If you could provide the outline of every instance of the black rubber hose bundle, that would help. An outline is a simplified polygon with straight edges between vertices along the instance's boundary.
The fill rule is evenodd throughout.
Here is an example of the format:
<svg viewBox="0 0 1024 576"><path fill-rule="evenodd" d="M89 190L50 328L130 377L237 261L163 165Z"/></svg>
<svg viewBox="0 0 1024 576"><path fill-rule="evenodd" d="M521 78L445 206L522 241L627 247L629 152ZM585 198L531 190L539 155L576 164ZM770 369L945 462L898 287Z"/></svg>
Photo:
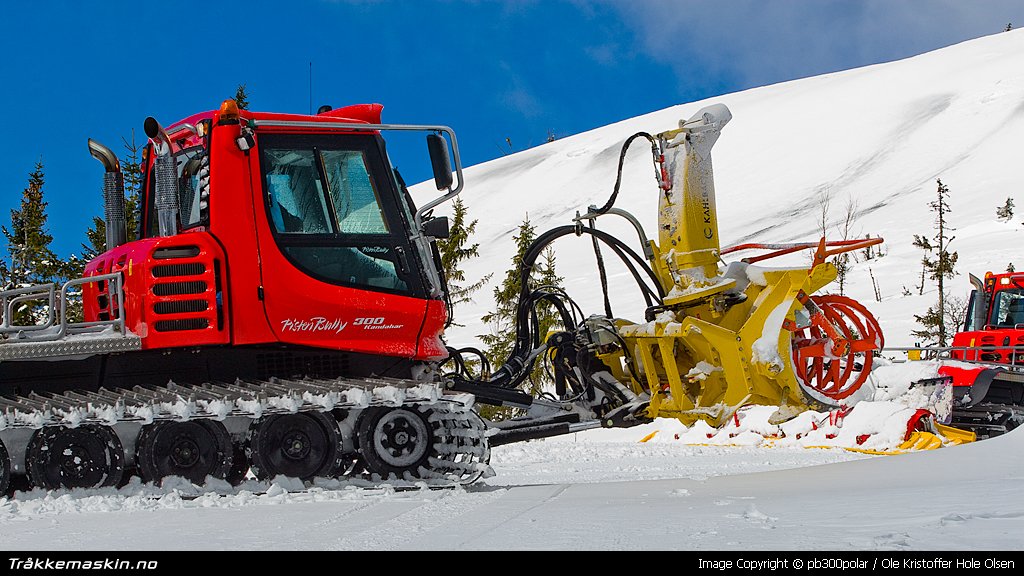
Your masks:
<svg viewBox="0 0 1024 576"><path fill-rule="evenodd" d="M656 301L660 304L664 296L656 277L648 265L634 250L612 235L593 228L568 225L552 229L537 237L524 254L520 270L520 292L515 321L516 340L508 359L494 374L488 384L508 388L518 387L528 375L534 360L529 357L533 350L540 345L540 335L536 333L536 317L535 304L542 299L555 303L559 299L552 294L543 292L536 294L530 290L529 279L531 270L544 249L562 236L589 234L606 244L623 262L631 272L649 306ZM657 293L643 280L637 265L653 282ZM567 312L563 305L556 304L563 317Z"/></svg>
<svg viewBox="0 0 1024 576"><path fill-rule="evenodd" d="M656 303L661 305L665 295L655 274L645 260L620 240L596 228L592 218L590 226L571 225L554 228L537 237L524 254L520 270L520 280L521 286L515 321L516 338L513 349L504 363L485 384L509 389L518 387L529 374L536 359L530 357L531 353L541 345L536 304L543 300L555 306L562 318L564 327L572 326L570 311L561 300L565 299L575 306L564 292L552 293L541 290L531 291L529 284L530 273L543 250L559 238L570 234L579 236L585 233L591 235L599 270L606 315L612 317L604 260L600 250L600 243L604 243L620 258L636 281L649 309ZM661 153L656 138L646 132L637 132L625 141L620 152L615 183L612 193L604 205L596 210L597 215L606 213L613 207L621 187L623 170L626 154L632 142L641 137L650 142L655 160L659 159ZM653 281L653 291L641 275L641 270ZM466 373L461 356L456 362L460 372ZM661 175L656 164L656 178L660 184Z"/></svg>

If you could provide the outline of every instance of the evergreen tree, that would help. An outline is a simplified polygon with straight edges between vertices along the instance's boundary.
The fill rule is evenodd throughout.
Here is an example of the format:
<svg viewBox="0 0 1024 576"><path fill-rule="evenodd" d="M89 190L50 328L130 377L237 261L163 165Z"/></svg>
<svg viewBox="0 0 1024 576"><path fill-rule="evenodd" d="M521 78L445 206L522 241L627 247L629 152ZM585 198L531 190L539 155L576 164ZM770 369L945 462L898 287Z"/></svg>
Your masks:
<svg viewBox="0 0 1024 576"><path fill-rule="evenodd" d="M918 315L914 314L915 321L923 327L918 330L912 330L911 333L914 337L923 341L926 345L939 344L939 337L940 327L944 325L941 316L938 311L934 306L930 306L924 315Z"/></svg>
<svg viewBox="0 0 1024 576"><path fill-rule="evenodd" d="M22 194L22 198L18 208L11 210L11 225L0 227L0 231L6 239L9 262L0 272L3 276L3 283L6 288L14 288L57 281L62 271L62 264L50 248L53 238L46 230L47 218L43 187L45 182L43 162L38 161L29 176L28 183ZM40 306L27 303L17 311L13 321L19 324L30 324L36 322L34 313L41 310Z"/></svg>
<svg viewBox="0 0 1024 576"><path fill-rule="evenodd" d="M500 366L511 352L515 337L515 323L516 308L521 290L521 282L520 271L523 265L523 258L529 246L535 238L535 229L527 217L521 224L513 240L516 245L516 252L512 260L512 266L507 270L504 278L500 285L494 288L495 309L483 316L481 320L490 327L492 333L479 336L488 348L486 353L492 366Z"/></svg>
<svg viewBox="0 0 1024 576"><path fill-rule="evenodd" d="M549 246L542 252L543 260L536 268L536 288L546 289L550 291L561 290L562 283L565 278L558 276L555 268L556 260L553 248ZM554 307L544 300L538 306L538 332L541 342L545 342L549 335L555 331L564 330L560 317ZM530 377L532 392L538 394L554 384L553 376L549 370L550 363L544 358L538 358Z"/></svg>
<svg viewBox="0 0 1024 576"><path fill-rule="evenodd" d="M1001 207L997 208L996 214L998 219L1007 222L1011 220L1013 216L1014 203L1012 197L1007 197L1005 204Z"/></svg>
<svg viewBox="0 0 1024 576"><path fill-rule="evenodd" d="M137 143L134 129L132 129L130 140L122 136L124 151L121 162L126 198L125 210L126 218L126 237L129 242L140 238L141 228L141 209L140 200L144 179L144 168L142 160L142 154L143 146Z"/></svg>
<svg viewBox="0 0 1024 576"><path fill-rule="evenodd" d="M242 84L238 85L234 98L240 110L247 110L249 106L249 103L246 90L246 84Z"/></svg>
<svg viewBox="0 0 1024 576"><path fill-rule="evenodd" d="M512 264L500 286L494 288L495 310L482 317L482 321L490 326L492 333L479 336L487 347L486 354L492 366L500 366L508 357L512 350L515 339L515 318L521 287L521 272L523 264L523 258L536 236L535 229L527 217L521 224L517 234L514 238L517 248ZM563 280L555 271L555 253L549 248L543 254L543 260L535 264L529 279L531 289L560 286ZM543 341L551 330L558 326L559 319L555 309L545 302L540 302L537 307L540 339ZM544 364L538 359L530 376L531 383L536 388L543 386L546 381Z"/></svg>
<svg viewBox="0 0 1024 576"><path fill-rule="evenodd" d="M438 239L437 244L441 258L442 270L447 282L450 301L453 308L459 304L471 301L473 293L477 292L493 275L489 274L472 284L465 284L466 280L465 273L462 267L464 261L479 256L479 243L468 244L471 236L475 233L477 222L476 218L467 224L467 209L461 198L456 198L453 205L454 212L449 232L449 239Z"/></svg>
<svg viewBox="0 0 1024 576"><path fill-rule="evenodd" d="M1008 32L1013 30L1012 22L1010 23L1008 23L1004 31Z"/></svg>
<svg viewBox="0 0 1024 576"><path fill-rule="evenodd" d="M7 285L14 286L45 282L49 280L59 266L56 257L50 248L53 237L46 230L47 219L43 188L45 181L43 164L40 160L29 175L28 185L23 191L19 208L11 210L11 227L2 226L2 232L7 241L10 264L8 271Z"/></svg>
<svg viewBox="0 0 1024 576"><path fill-rule="evenodd" d="M862 255L865 260L869 261L875 258L877 254L877 252L874 246L866 246L862 251ZM871 239L871 234L866 234L865 239Z"/></svg>
<svg viewBox="0 0 1024 576"><path fill-rule="evenodd" d="M543 261L539 268L537 283L538 287L560 290L563 282L564 278L558 275L555 268L556 260L554 251L550 246L543 251ZM554 308L547 305L540 314L539 321L539 332L542 338L546 338L549 332L562 328L561 319Z"/></svg>
<svg viewBox="0 0 1024 576"><path fill-rule="evenodd" d="M851 239L858 215L858 203L852 195L847 197L843 218L838 224L838 230L841 241L847 241ZM853 268L853 261L854 254L849 252L845 252L838 255L833 259L833 263L836 268L840 295L845 295L846 282L849 274Z"/></svg>
<svg viewBox="0 0 1024 576"><path fill-rule="evenodd" d="M10 269L5 259L0 256L0 290L4 290L9 288L13 285L10 278L11 274ZM0 317L2 317L2 312L0 312Z"/></svg>
<svg viewBox="0 0 1024 576"><path fill-rule="evenodd" d="M957 252L949 252L949 245L955 237L945 235L952 229L947 226L946 215L951 210L948 203L949 189L937 178L937 199L928 205L936 214L937 235L935 236L937 253L934 267L931 271L931 278L937 281L938 295L938 311L941 319L945 320L947 312L944 285L945 279L955 276L955 267L958 256ZM946 346L946 325L944 321L939 327L939 346Z"/></svg>
<svg viewBox="0 0 1024 576"><path fill-rule="evenodd" d="M1015 268L1012 262L1009 262L1006 268L1006 272L1009 273L1013 273L1015 272Z"/></svg>
<svg viewBox="0 0 1024 576"><path fill-rule="evenodd" d="M846 281L850 272L852 271L853 267L849 253L842 253L833 259L833 263L836 269L838 286L840 296L845 295L845 291Z"/></svg>
<svg viewBox="0 0 1024 576"><path fill-rule="evenodd" d="M942 300L945 308L944 312L940 314L936 306L930 306L924 315L914 315L915 320L921 325L923 329L911 331L912 335L924 341L927 345L934 344L944 346L942 339L947 331L947 327L956 327L963 326L965 322L969 301L965 298L946 295Z"/></svg>
<svg viewBox="0 0 1024 576"><path fill-rule="evenodd" d="M950 252L949 245L955 238L947 234L952 231L947 222L947 214L951 211L948 203L949 189L937 178L937 187L936 200L929 203L930 209L936 213L935 225L937 232L933 245L936 255L934 260L925 258L926 267L930 278L936 281L938 292L937 307L930 307L924 316L915 315L915 319L924 326L926 330L933 330L939 346L947 346L947 319L949 311L946 301L945 288L945 280L956 275L955 267L958 256L957 252ZM915 246L918 237L915 235Z"/></svg>
<svg viewBox="0 0 1024 576"><path fill-rule="evenodd" d="M934 265L929 256L933 249L930 241L927 237L915 234L913 244L916 247L921 249L924 253L921 260L922 266L919 287L919 295L923 295L926 277L928 270Z"/></svg>

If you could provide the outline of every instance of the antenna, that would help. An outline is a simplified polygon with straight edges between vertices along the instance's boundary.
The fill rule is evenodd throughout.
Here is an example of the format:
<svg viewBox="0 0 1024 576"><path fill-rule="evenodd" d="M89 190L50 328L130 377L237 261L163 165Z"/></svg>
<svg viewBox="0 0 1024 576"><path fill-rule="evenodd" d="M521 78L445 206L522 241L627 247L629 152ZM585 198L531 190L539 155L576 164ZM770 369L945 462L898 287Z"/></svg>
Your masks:
<svg viewBox="0 0 1024 576"><path fill-rule="evenodd" d="M309 115L312 115L312 63L310 60L309 65Z"/></svg>

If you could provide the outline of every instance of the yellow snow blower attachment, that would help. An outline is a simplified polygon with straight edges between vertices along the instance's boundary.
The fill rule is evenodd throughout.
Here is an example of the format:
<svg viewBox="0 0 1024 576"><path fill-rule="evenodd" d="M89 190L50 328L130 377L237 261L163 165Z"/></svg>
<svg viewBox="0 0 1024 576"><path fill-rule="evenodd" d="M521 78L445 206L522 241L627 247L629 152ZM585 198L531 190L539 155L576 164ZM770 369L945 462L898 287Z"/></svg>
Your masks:
<svg viewBox="0 0 1024 576"><path fill-rule="evenodd" d="M711 151L732 114L723 104L707 106L673 130L655 135L640 131L624 141L614 190L605 204L577 215L573 224L556 227L537 236L527 248L518 267L520 297L515 310L515 343L505 362L492 373L485 365L483 352L476 351L484 376L469 375L460 350L452 350L456 371L448 375L451 389L473 393L478 401L521 409L525 414L492 424L498 431L489 438L491 446L570 433L595 427L629 427L661 418L674 418L689 427L701 420L716 430L741 420L740 407L757 405L767 412L763 429L813 425L811 418L792 419L812 406L823 413L845 414L871 373L876 353L884 346L879 322L861 305L848 297L817 294L838 276L833 257L880 243L881 239L781 244L744 244L722 249L719 239ZM542 254L556 239L587 234L593 243L604 297L604 314L586 316L561 287L531 285L531 275ZM614 205L622 183L623 166L630 144L642 138L650 142L659 196L657 239L650 241L636 217ZM618 257L633 276L647 304L644 323L631 322L613 315L600 245ZM615 236L598 229L595 222L604 215L623 216L637 231L643 250L642 256ZM520 391L540 361L554 380L550 388L534 396ZM792 268L764 268L757 263L797 252L811 252L810 265ZM560 326L541 335L540 313L556 310ZM722 256L754 249L762 252L725 265ZM920 435L908 449L937 444Z"/></svg>
<svg viewBox="0 0 1024 576"><path fill-rule="evenodd" d="M676 418L688 427L701 420L718 430L737 417L738 410L746 406L769 407L765 428L791 421L809 408L846 413L871 371L874 359L884 344L882 329L865 307L850 297L818 293L838 277L834 257L883 242L881 238L788 244L743 244L722 249L720 244L711 151L732 115L723 104L704 108L675 129L655 135L639 131L623 143L614 190L606 203L574 218L574 223L542 233L527 247L519 267L520 293L515 315L516 337L512 352L502 367L478 381L455 374L452 388L473 393L479 401L522 409L526 415L495 424L499 432L490 439L492 446L570 433L593 426L626 427L661 418ZM530 286L530 275L542 254L556 239L587 234L594 244L604 297L605 314L583 317L579 307L558 287ZM658 188L657 239L649 241L637 217L613 205L622 184L623 165L631 143L641 137L649 141ZM600 242L625 263L647 302L643 324L617 318L612 313ZM611 214L626 218L636 228L643 250L642 256L617 238L596 228L596 219ZM518 392L538 361L544 361L553 376L553 386L537 399ZM811 264L794 268L766 268L758 264L773 257L809 251ZM541 305L557 311L561 327L540 335ZM722 256L746 250L762 251L726 265ZM920 435L905 449L919 449L937 444Z"/></svg>
<svg viewBox="0 0 1024 576"><path fill-rule="evenodd" d="M615 322L625 346L602 357L620 382L628 382L635 394L649 394L648 417L675 417L688 425L701 418L714 426L722 425L739 407L749 404L778 405L774 420L785 421L815 403L838 405L866 381L874 352L883 346L883 337L878 323L864 307L848 297L813 295L837 277L837 268L826 260L833 255L879 243L882 239L801 244L749 244L722 250L719 242L711 150L732 115L726 106L719 104L704 108L676 129L657 135L662 155L656 158L662 169L658 242L648 241L651 266L665 295L662 306L648 310L648 323ZM768 269L752 264L775 256L811 249L816 253L809 268ZM775 251L720 267L722 254L755 248Z"/></svg>

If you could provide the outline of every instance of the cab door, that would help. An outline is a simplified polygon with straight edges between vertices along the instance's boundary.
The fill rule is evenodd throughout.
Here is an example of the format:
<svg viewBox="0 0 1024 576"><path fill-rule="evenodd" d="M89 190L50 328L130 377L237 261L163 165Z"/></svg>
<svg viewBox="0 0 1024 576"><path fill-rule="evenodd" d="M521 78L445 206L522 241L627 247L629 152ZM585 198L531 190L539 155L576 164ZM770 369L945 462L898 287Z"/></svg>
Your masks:
<svg viewBox="0 0 1024 576"><path fill-rule="evenodd" d="M269 321L280 342L409 358L417 357L417 339L427 311L426 293L409 240L408 223L384 162L378 136L367 134L262 134L258 136L260 186L253 186L265 216L258 225L264 308Z"/></svg>

